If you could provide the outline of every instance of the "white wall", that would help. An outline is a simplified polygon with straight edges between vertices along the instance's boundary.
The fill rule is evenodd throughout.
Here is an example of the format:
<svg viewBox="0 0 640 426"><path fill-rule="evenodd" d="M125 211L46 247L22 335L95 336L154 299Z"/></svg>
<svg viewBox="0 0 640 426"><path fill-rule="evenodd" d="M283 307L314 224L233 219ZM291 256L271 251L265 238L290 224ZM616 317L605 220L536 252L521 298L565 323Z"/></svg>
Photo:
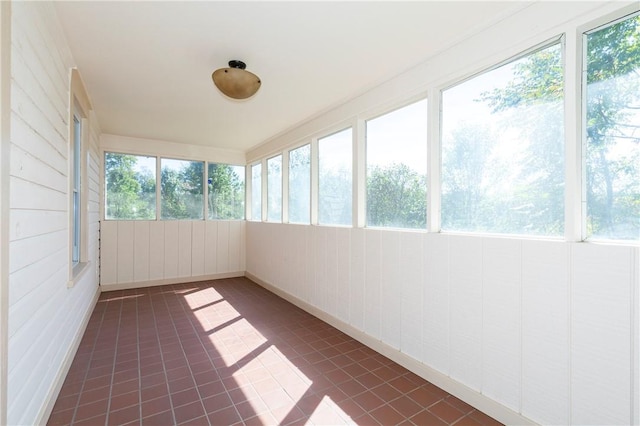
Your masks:
<svg viewBox="0 0 640 426"><path fill-rule="evenodd" d="M103 291L211 279L244 275L245 265L245 231L246 225L244 221L103 221L101 232L101 264L100 283Z"/></svg>
<svg viewBox="0 0 640 426"><path fill-rule="evenodd" d="M68 173L69 167L69 112L70 70L74 63L51 4L36 2L14 2L12 6L11 61L12 82L11 89L9 252L8 401L8 424L34 424L46 421L100 291L97 282L99 210L99 179L98 132L95 117L89 117L90 135L87 163L88 205L84 206L88 221L88 268L72 287L68 287L70 254L69 207L70 203Z"/></svg>
<svg viewBox="0 0 640 426"><path fill-rule="evenodd" d="M580 71L575 60L580 47L580 33L631 10L628 3L564 2L540 2L366 93L267 142L246 154L249 162L272 156L294 145L325 134L338 123L350 120L360 124L366 115L424 92L430 94L430 170L436 171L439 164L438 123L439 90L549 39L565 34L566 55L567 226L566 241L465 235L438 234L438 220L430 220L431 233L353 228L337 228L251 222L247 224L247 275L387 354L437 384L505 422L519 423L529 421L545 424L639 424L640 321L640 246L581 243L579 222L580 200L579 163ZM438 216L437 194L431 194L429 216ZM353 164L364 164L357 157Z"/></svg>

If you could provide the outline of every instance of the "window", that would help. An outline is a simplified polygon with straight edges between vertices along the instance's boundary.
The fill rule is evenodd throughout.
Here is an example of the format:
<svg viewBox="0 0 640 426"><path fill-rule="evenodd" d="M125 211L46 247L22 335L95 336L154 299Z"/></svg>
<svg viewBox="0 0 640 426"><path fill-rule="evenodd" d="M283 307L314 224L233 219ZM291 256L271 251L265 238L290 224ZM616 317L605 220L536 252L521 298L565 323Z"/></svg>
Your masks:
<svg viewBox="0 0 640 426"><path fill-rule="evenodd" d="M473 78L443 92L442 147L442 226L443 230L555 236L562 236L564 231L564 155L563 114L563 73L561 44L557 43Z"/></svg>
<svg viewBox="0 0 640 426"><path fill-rule="evenodd" d="M204 166L204 162L169 159L161 158L161 219L203 219L204 213L203 192Z"/></svg>
<svg viewBox="0 0 640 426"><path fill-rule="evenodd" d="M244 219L245 181L245 168L242 166L235 166L224 164L208 164L208 218L224 220L227 219Z"/></svg>
<svg viewBox="0 0 640 426"><path fill-rule="evenodd" d="M78 114L73 114L73 143L71 159L72 165L71 177L72 189L72 213L73 217L72 236L72 264L75 265L80 262L81 238L82 204L81 196L82 174L81 164L82 150L81 144L82 138L82 130L81 119Z"/></svg>
<svg viewBox="0 0 640 426"><path fill-rule="evenodd" d="M378 227L412 228L426 229L426 205L427 123L427 101L423 100L366 122L366 130L367 198L367 226Z"/></svg>
<svg viewBox="0 0 640 426"><path fill-rule="evenodd" d="M255 221L262 221L262 175L262 164L260 163L252 166L251 171L251 219Z"/></svg>
<svg viewBox="0 0 640 426"><path fill-rule="evenodd" d="M267 159L267 220L273 222L282 222L282 155Z"/></svg>
<svg viewBox="0 0 640 426"><path fill-rule="evenodd" d="M299 148L289 151L289 222L293 223L310 224L310 209L311 195L310 191L311 167L311 146L308 144Z"/></svg>
<svg viewBox="0 0 640 426"><path fill-rule="evenodd" d="M586 144L585 162L586 174L586 236L596 239L640 240L640 15L636 15L586 34L586 121L584 125Z"/></svg>
<svg viewBox="0 0 640 426"><path fill-rule="evenodd" d="M156 216L156 158L152 157L113 153L105 152L105 180L106 196L105 219L128 220L155 220Z"/></svg>
<svg viewBox="0 0 640 426"><path fill-rule="evenodd" d="M335 225L352 225L352 130L350 128L318 140L319 161L318 192L318 224Z"/></svg>

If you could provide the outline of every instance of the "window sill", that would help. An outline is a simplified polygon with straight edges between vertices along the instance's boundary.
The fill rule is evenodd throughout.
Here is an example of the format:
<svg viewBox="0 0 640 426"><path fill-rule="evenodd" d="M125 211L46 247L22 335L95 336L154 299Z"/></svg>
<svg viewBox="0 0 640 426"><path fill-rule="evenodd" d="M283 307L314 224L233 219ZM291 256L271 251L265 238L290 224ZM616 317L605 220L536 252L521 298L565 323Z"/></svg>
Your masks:
<svg viewBox="0 0 640 426"><path fill-rule="evenodd" d="M90 268L91 262L80 262L73 267L72 271L72 275L71 279L67 282L67 288L73 288L77 282L81 280L86 273Z"/></svg>

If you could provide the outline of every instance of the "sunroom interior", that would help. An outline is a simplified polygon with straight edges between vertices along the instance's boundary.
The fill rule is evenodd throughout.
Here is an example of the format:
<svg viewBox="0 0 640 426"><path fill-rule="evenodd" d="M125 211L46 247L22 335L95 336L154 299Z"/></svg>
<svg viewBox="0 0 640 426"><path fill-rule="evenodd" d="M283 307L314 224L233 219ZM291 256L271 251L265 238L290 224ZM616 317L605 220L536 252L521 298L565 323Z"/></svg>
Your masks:
<svg viewBox="0 0 640 426"><path fill-rule="evenodd" d="M504 424L640 424L640 7L637 1L513 2L4 2L0 2L0 214L0 425L46 424L101 297L143 289L246 277L258 290L298 308ZM246 100L232 100L218 91L210 74L231 60L242 60L263 82L257 93ZM287 423L272 413L271 422Z"/></svg>

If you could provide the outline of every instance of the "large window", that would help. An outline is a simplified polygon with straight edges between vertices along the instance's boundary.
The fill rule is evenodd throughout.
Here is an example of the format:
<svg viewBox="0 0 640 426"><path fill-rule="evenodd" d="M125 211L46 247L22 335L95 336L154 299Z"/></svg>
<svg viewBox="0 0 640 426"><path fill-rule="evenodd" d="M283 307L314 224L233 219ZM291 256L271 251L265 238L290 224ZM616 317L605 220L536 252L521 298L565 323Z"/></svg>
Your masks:
<svg viewBox="0 0 640 426"><path fill-rule="evenodd" d="M442 230L557 236L562 236L564 229L564 158L563 109L563 73L561 44L557 43L480 75L443 92L442 147Z"/></svg>
<svg viewBox="0 0 640 426"><path fill-rule="evenodd" d="M262 221L261 213L262 215L262 165L263 164L259 163L251 166L251 219L255 221Z"/></svg>
<svg viewBox="0 0 640 426"><path fill-rule="evenodd" d="M245 168L242 166L234 166L226 164L210 164L208 166L208 218L221 220L230 219L243 219L245 212Z"/></svg>
<svg viewBox="0 0 640 426"><path fill-rule="evenodd" d="M267 160L267 220L271 222L282 222L282 154Z"/></svg>
<svg viewBox="0 0 640 426"><path fill-rule="evenodd" d="M318 140L318 149L319 153L318 164L319 169L318 186L318 223L328 225L352 225L352 217L352 130L350 128Z"/></svg>
<svg viewBox="0 0 640 426"><path fill-rule="evenodd" d="M587 236L599 239L640 240L640 15L636 15L586 34L586 121L585 125L586 147L586 190Z"/></svg>
<svg viewBox="0 0 640 426"><path fill-rule="evenodd" d="M366 198L367 225L374 227L416 228L426 229L426 197L427 133L427 101L423 100L366 122L367 200Z"/></svg>
<svg viewBox="0 0 640 426"><path fill-rule="evenodd" d="M152 157L113 153L106 152L105 157L105 177L106 199L105 219L140 220L154 220L156 216L156 158Z"/></svg>
<svg viewBox="0 0 640 426"><path fill-rule="evenodd" d="M161 219L203 219L204 213L203 192L204 166L204 162L169 159L161 158Z"/></svg>
<svg viewBox="0 0 640 426"><path fill-rule="evenodd" d="M310 210L311 194L310 190L311 168L311 146L308 144L299 148L289 151L289 222L293 223L310 224Z"/></svg>

